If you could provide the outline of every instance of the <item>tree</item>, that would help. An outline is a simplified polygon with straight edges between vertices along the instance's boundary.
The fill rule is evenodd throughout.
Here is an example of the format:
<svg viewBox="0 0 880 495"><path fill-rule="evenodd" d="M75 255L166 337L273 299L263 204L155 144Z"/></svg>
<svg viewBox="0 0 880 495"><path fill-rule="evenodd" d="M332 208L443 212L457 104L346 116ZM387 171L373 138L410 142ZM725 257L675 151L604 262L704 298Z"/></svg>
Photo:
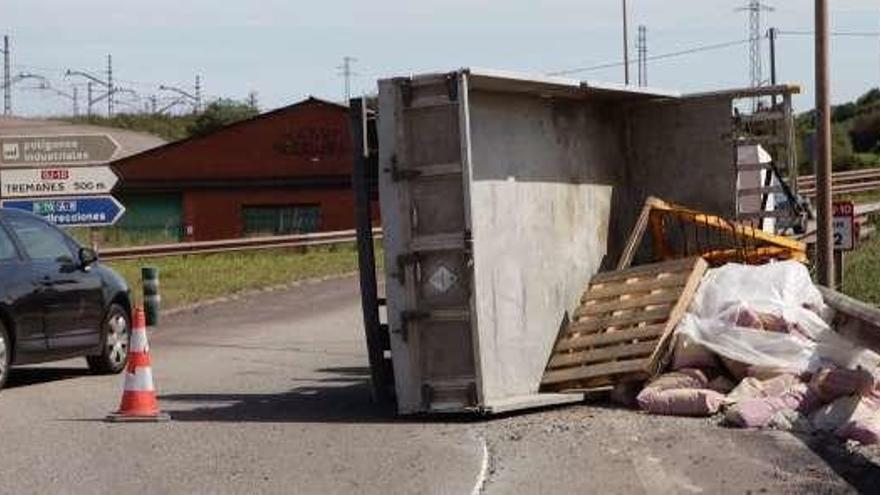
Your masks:
<svg viewBox="0 0 880 495"><path fill-rule="evenodd" d="M876 88L873 88L867 92L863 95L857 99L856 104L861 107L866 106L870 104L875 102L880 101L880 89Z"/></svg>
<svg viewBox="0 0 880 495"><path fill-rule="evenodd" d="M229 99L220 99L209 104L188 129L189 134L193 136L200 136L208 134L228 125L254 117L260 112L257 109L247 103L242 102Z"/></svg>
<svg viewBox="0 0 880 495"><path fill-rule="evenodd" d="M864 153L874 151L880 143L880 109L876 109L878 110L865 112L854 119L851 126L850 135L853 147L856 151Z"/></svg>
<svg viewBox="0 0 880 495"><path fill-rule="evenodd" d="M835 124L832 128L832 160L835 170L848 170L853 168L857 165L857 161L853 151L853 147L849 136L844 127Z"/></svg>

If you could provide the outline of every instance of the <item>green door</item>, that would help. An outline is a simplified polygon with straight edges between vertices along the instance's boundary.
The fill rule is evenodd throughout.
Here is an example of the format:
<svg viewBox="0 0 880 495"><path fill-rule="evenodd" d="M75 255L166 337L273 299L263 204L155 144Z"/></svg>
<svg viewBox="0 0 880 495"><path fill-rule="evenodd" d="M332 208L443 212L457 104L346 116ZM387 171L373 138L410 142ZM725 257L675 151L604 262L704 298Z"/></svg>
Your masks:
<svg viewBox="0 0 880 495"><path fill-rule="evenodd" d="M148 244L180 241L183 236L183 212L181 194L139 194L119 196L119 199L126 208L126 212L116 226L108 232L108 241L123 244Z"/></svg>

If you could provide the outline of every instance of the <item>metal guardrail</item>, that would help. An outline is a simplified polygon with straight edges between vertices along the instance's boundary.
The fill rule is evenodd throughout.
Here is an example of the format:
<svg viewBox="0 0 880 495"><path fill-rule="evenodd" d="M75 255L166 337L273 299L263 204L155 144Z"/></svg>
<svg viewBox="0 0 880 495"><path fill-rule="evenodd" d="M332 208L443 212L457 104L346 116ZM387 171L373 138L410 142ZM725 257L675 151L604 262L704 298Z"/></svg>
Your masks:
<svg viewBox="0 0 880 495"><path fill-rule="evenodd" d="M111 248L100 250L100 259L105 260L117 260L181 255L190 254L206 254L223 252L244 251L279 248L316 246L349 243L354 243L357 239L355 230L340 231L267 237L234 239L211 241L207 241ZM379 228L374 228L373 233L375 238L381 239L383 231Z"/></svg>
<svg viewBox="0 0 880 495"><path fill-rule="evenodd" d="M832 194L844 194L880 190L880 168L865 169L839 172L833 173L832 178ZM798 191L802 196L812 197L816 195L815 175L799 177L797 181L798 187Z"/></svg>

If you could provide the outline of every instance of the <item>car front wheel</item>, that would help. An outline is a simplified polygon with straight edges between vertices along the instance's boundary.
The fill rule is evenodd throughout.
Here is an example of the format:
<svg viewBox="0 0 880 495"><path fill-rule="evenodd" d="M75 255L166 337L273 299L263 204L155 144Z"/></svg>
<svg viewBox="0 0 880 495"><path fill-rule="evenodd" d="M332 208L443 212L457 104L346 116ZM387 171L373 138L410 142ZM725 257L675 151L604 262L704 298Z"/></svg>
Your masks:
<svg viewBox="0 0 880 495"><path fill-rule="evenodd" d="M111 374L119 373L125 368L128 359L129 341L131 333L130 320L128 313L123 307L117 304L112 304L107 313L102 325L102 354L87 357L88 366L94 373Z"/></svg>
<svg viewBox="0 0 880 495"><path fill-rule="evenodd" d="M0 322L0 390L4 387L9 374L11 363L11 356L12 350L7 331L2 322Z"/></svg>

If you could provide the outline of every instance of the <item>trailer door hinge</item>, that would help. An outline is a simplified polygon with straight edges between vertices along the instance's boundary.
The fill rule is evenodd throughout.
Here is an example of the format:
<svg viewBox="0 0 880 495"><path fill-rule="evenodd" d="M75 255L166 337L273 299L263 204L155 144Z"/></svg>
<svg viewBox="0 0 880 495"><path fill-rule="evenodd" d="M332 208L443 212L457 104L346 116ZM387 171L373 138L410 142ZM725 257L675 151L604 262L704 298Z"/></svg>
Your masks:
<svg viewBox="0 0 880 495"><path fill-rule="evenodd" d="M414 179L422 175L421 171L414 169L403 169L399 168L398 163L397 155L392 155L390 161L390 167L384 169L384 172L391 174L391 177L394 182L398 182L402 180L409 180Z"/></svg>
<svg viewBox="0 0 880 495"><path fill-rule="evenodd" d="M396 167L392 167L391 173L392 175L392 179L397 182L404 180L411 180L417 178L422 175L422 171L411 169L400 169Z"/></svg>
<svg viewBox="0 0 880 495"><path fill-rule="evenodd" d="M455 102L458 100L458 75L456 72L452 72L446 75L446 79L447 91L450 101Z"/></svg>
<svg viewBox="0 0 880 495"><path fill-rule="evenodd" d="M418 253L404 253L399 255L398 255L396 260L398 271L393 275L402 286L406 281L406 267L417 264L420 259Z"/></svg>
<svg viewBox="0 0 880 495"><path fill-rule="evenodd" d="M408 342L409 338L410 322L425 319L429 317L430 313L423 311L406 310L401 312L401 327L394 332L399 334L404 342Z"/></svg>

